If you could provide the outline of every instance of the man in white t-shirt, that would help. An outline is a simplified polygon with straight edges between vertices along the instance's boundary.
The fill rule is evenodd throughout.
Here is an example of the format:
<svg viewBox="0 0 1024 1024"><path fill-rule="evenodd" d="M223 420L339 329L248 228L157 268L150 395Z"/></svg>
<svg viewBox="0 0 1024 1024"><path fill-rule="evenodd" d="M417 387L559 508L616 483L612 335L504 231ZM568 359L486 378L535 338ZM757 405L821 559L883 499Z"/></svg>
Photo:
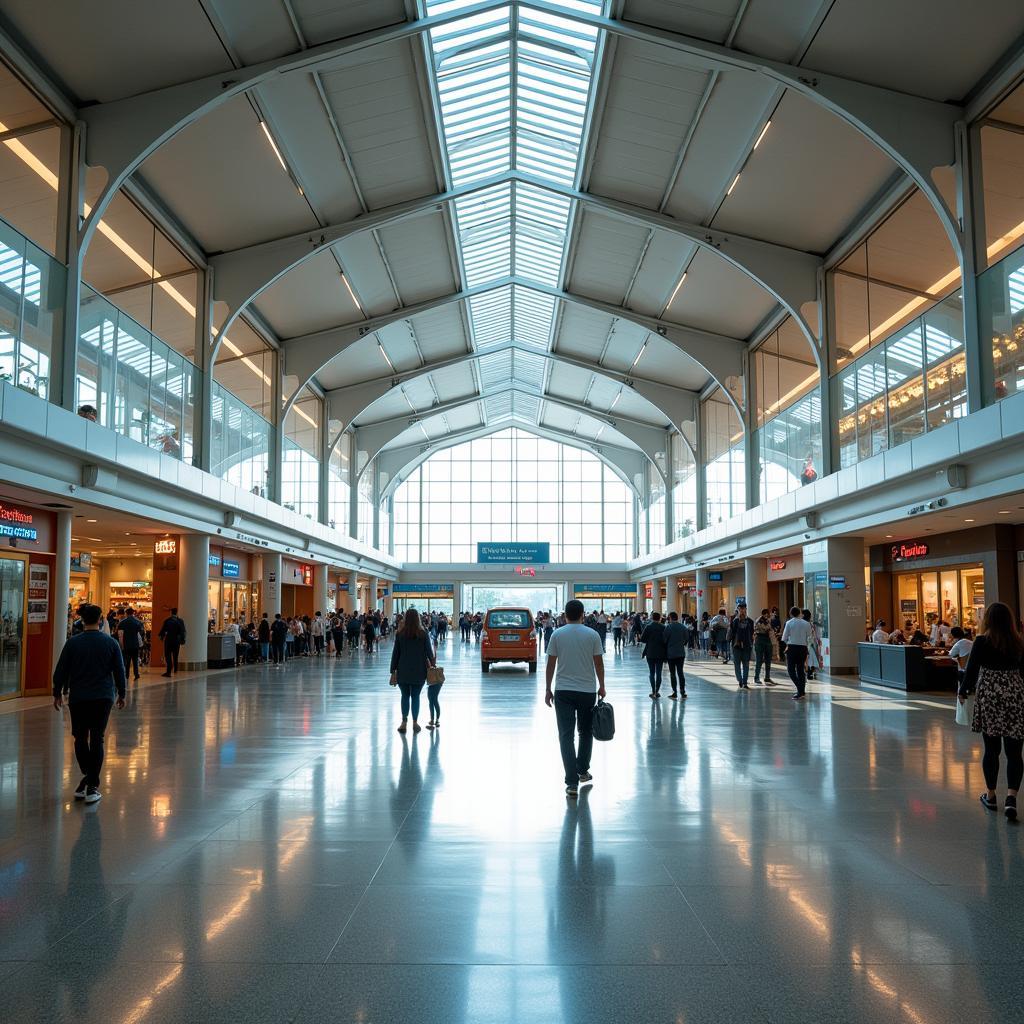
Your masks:
<svg viewBox="0 0 1024 1024"><path fill-rule="evenodd" d="M593 743L592 712L598 696L605 697L604 674L601 639L596 632L583 624L584 606L579 600L571 600L565 605L566 624L553 632L547 648L545 704L555 708L561 754L565 771L566 795L571 798L577 798L579 784L593 781L589 770ZM579 729L579 748L575 747L574 732Z"/></svg>
<svg viewBox="0 0 1024 1024"><path fill-rule="evenodd" d="M967 637L965 632L961 627L957 626L951 629L951 638L954 642L948 652L950 657L956 659L958 667L958 676L962 681L967 662L973 646L973 641Z"/></svg>
<svg viewBox="0 0 1024 1024"><path fill-rule="evenodd" d="M885 628L885 624L884 620L880 620L876 623L876 627L871 636L871 642L879 644L888 644L889 640L889 633Z"/></svg>

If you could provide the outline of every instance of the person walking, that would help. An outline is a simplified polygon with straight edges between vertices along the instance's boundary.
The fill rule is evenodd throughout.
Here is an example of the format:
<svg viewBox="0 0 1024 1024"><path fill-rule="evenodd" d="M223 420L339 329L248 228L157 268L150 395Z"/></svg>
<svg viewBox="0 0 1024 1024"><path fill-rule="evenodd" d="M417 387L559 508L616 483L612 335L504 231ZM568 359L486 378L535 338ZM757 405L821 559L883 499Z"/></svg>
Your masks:
<svg viewBox="0 0 1024 1024"><path fill-rule="evenodd" d="M401 627L396 631L390 666L390 684L398 686L401 692L401 708L402 720L397 732L406 734L410 711L412 716L414 734L421 731L418 719L421 692L427 678L427 670L436 664L436 657L417 610L411 607L406 610Z"/></svg>
<svg viewBox="0 0 1024 1024"><path fill-rule="evenodd" d="M271 628L268 613L263 611L257 632L260 654L260 661L265 663L270 660Z"/></svg>
<svg viewBox="0 0 1024 1024"><path fill-rule="evenodd" d="M664 637L672 691L670 699L686 699L684 667L690 632L686 625L679 620L679 614L672 610L669 614L669 622L664 628Z"/></svg>
<svg viewBox="0 0 1024 1024"><path fill-rule="evenodd" d="M100 774L104 757L104 737L112 706L124 709L126 694L125 663L118 643L99 629L103 609L90 603L81 609L84 630L67 640L58 659L52 678L53 707L60 712L66 692L76 758L83 776L74 792L74 799L94 803L101 799Z"/></svg>
<svg viewBox="0 0 1024 1024"><path fill-rule="evenodd" d="M709 656L710 640L710 620L709 615L706 611L702 614L698 629L701 653L705 657Z"/></svg>
<svg viewBox="0 0 1024 1024"><path fill-rule="evenodd" d="M727 643L731 649L734 671L740 689L749 689L749 670L754 641L754 623L747 613L747 606L745 602L739 602L735 616L730 623L727 635Z"/></svg>
<svg viewBox="0 0 1024 1024"><path fill-rule="evenodd" d="M811 623L804 619L798 606L793 606L790 610L790 617L783 628L782 641L785 645L785 654L788 673L796 688L796 692L791 699L800 700L805 698L806 680L805 666L809 647L812 641L812 630Z"/></svg>
<svg viewBox="0 0 1024 1024"><path fill-rule="evenodd" d="M810 609L804 608L801 616L808 622L811 631L807 654L806 676L807 680L814 680L816 671L821 668L820 646L818 640L817 630L813 621ZM922 643L926 642L926 638L922 638Z"/></svg>
<svg viewBox="0 0 1024 1024"><path fill-rule="evenodd" d="M186 626L183 620L179 618L177 608L171 608L170 615L165 619L157 637L163 641L165 670L162 676L170 678L172 674L178 672L178 659L181 645L186 641Z"/></svg>
<svg viewBox="0 0 1024 1024"><path fill-rule="evenodd" d="M286 659L286 644L289 633L287 622L283 618L279 611L275 616L274 622L270 626L270 645L273 664L279 667Z"/></svg>
<svg viewBox="0 0 1024 1024"><path fill-rule="evenodd" d="M652 612L651 620L644 629L640 639L644 646L642 657L648 661L649 676L651 691L650 696L651 700L660 698L660 691L663 669L666 658L667 649L665 639L665 628L659 612Z"/></svg>
<svg viewBox="0 0 1024 1024"><path fill-rule="evenodd" d="M771 667L773 658L774 638L774 631L768 609L762 609L761 614L754 623L755 685L761 685L761 670L764 666L764 683L768 686L774 686L775 682L771 678Z"/></svg>
<svg viewBox="0 0 1024 1024"><path fill-rule="evenodd" d="M730 625L730 621L725 608L721 607L718 613L710 622L711 638L716 655L722 659L723 664L731 662L728 637Z"/></svg>
<svg viewBox="0 0 1024 1024"><path fill-rule="evenodd" d="M621 653L623 645L623 630L624 618L621 611L617 611L612 619L613 647L614 653Z"/></svg>
<svg viewBox="0 0 1024 1024"><path fill-rule="evenodd" d="M606 640L608 628L608 618L602 606L596 616L596 628L602 644L602 651L606 651Z"/></svg>
<svg viewBox="0 0 1024 1024"><path fill-rule="evenodd" d="M593 743L592 714L598 697L606 696L603 656L600 639L596 632L583 625L584 609L582 602L572 599L565 606L566 623L554 631L547 649L545 704L555 710L567 798L577 798L580 783L590 783L593 779L590 769ZM578 748L575 741L576 731L579 735Z"/></svg>
<svg viewBox="0 0 1024 1024"><path fill-rule="evenodd" d="M315 657L324 654L325 629L325 625L322 612L317 609L310 625L310 633L313 640Z"/></svg>
<svg viewBox="0 0 1024 1024"><path fill-rule="evenodd" d="M1001 752L1005 752L1007 765L1007 794L1004 806L1005 817L1015 821L1018 813L1017 799L1024 771L1024 643L1010 608L1002 602L994 602L985 610L981 631L973 643L958 691L958 699L962 704L971 693L975 694L971 731L982 734L984 749L982 766L987 792L982 794L980 800L987 809L998 810L996 787L998 783Z"/></svg>
<svg viewBox="0 0 1024 1024"><path fill-rule="evenodd" d="M128 608L125 615L118 624L118 630L121 635L125 670L125 675L128 676L129 668L133 669L133 679L137 682L140 678L140 655L145 637L145 627L142 621L136 617L133 608Z"/></svg>

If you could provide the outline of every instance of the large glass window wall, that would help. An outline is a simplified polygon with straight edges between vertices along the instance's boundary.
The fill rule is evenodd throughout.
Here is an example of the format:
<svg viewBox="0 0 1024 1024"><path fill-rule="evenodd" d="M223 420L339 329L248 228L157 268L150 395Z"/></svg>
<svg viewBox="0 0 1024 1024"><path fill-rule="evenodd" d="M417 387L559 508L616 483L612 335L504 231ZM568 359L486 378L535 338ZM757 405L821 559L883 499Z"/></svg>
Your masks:
<svg viewBox="0 0 1024 1024"><path fill-rule="evenodd" d="M756 441L758 457L758 497L760 502L771 500L816 480L822 464L822 434L819 372L807 341L791 318L787 318L754 352L754 388L757 431Z"/></svg>
<svg viewBox="0 0 1024 1024"><path fill-rule="evenodd" d="M211 472L238 487L266 498L270 485L270 460L272 425L220 384L214 382L212 400Z"/></svg>
<svg viewBox="0 0 1024 1024"><path fill-rule="evenodd" d="M80 318L80 333L76 374L76 405L92 405L97 411L97 421L114 431L164 453L188 461L192 461L196 396L199 378L198 368L90 288L83 285Z"/></svg>
<svg viewBox="0 0 1024 1024"><path fill-rule="evenodd" d="M866 353L833 378L833 401L838 417L839 466L845 467L926 433L967 414L967 387L961 294L957 292L904 326L898 333Z"/></svg>
<svg viewBox="0 0 1024 1024"><path fill-rule="evenodd" d="M697 465L690 445L681 435L675 434L672 441L673 516L674 536L676 540L686 537L695 532L697 528Z"/></svg>
<svg viewBox="0 0 1024 1024"><path fill-rule="evenodd" d="M239 318L232 325L228 334L220 339L214 371L214 379L264 419L272 420L272 406L273 384L276 362L276 352L244 318Z"/></svg>
<svg viewBox="0 0 1024 1024"><path fill-rule="evenodd" d="M350 435L346 434L332 450L328 467L328 525L347 536L349 532L350 498L349 453L349 443Z"/></svg>
<svg viewBox="0 0 1024 1024"><path fill-rule="evenodd" d="M370 467L359 480L357 505L358 527L357 535L359 540L367 545L374 546L374 506L372 498L373 487L372 482L373 467Z"/></svg>
<svg viewBox="0 0 1024 1024"><path fill-rule="evenodd" d="M667 539L666 532L667 528L666 495L664 482L653 464L648 463L647 468L649 503L646 510L648 525L647 535L648 539L648 551L655 551L665 547Z"/></svg>
<svg viewBox="0 0 1024 1024"><path fill-rule="evenodd" d="M592 453L537 437L525 431L509 429L436 453L421 465L394 491L394 556L406 562L475 562L477 542L500 541L547 542L555 562L624 562L632 557L633 491Z"/></svg>
<svg viewBox="0 0 1024 1024"><path fill-rule="evenodd" d="M302 390L286 414L282 464L281 491L282 505L312 520L319 519L319 486L322 416L323 403L317 394L307 387Z"/></svg>
<svg viewBox="0 0 1024 1024"><path fill-rule="evenodd" d="M731 401L719 388L712 392L701 404L704 467L706 494L706 524L712 526L744 511L746 507L746 480L744 435L738 414Z"/></svg>
<svg viewBox="0 0 1024 1024"><path fill-rule="evenodd" d="M0 220L0 381L6 381L45 399L50 397L50 371L52 354L60 336L66 281L66 268L4 222Z"/></svg>

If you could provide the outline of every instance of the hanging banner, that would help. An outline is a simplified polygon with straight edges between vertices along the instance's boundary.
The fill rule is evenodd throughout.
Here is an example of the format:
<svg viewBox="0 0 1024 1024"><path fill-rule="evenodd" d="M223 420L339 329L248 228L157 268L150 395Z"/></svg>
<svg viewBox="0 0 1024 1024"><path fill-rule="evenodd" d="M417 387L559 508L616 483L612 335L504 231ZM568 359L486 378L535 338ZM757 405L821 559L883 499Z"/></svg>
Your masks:
<svg viewBox="0 0 1024 1024"><path fill-rule="evenodd" d="M527 543L523 542L477 542L477 562L486 564L507 563L546 564L550 562L550 545L546 542Z"/></svg>

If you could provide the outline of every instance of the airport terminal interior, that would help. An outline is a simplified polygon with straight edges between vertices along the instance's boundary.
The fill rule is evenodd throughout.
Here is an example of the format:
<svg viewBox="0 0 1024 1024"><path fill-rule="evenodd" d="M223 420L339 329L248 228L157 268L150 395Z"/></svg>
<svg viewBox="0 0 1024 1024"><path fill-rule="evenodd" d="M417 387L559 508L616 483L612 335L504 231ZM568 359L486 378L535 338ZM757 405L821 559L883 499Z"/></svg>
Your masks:
<svg viewBox="0 0 1024 1024"><path fill-rule="evenodd" d="M711 1024L984 1024L1022 1019L1024 823L1017 821L1024 708L1024 5L983 0L0 0L0 1016L5 1022L345 1024Z"/></svg>

